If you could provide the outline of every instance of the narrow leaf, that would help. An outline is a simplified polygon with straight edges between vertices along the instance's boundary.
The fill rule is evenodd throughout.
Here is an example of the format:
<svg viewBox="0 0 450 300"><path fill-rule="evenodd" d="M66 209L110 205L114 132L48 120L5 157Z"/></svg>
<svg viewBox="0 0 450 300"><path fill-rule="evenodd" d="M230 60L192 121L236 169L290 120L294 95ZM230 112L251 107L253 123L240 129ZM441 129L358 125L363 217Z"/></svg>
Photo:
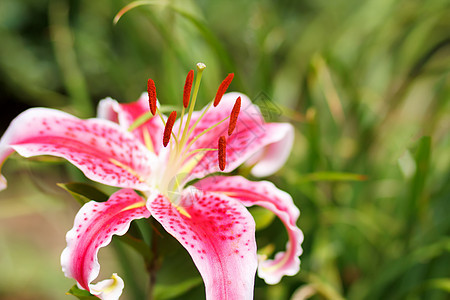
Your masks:
<svg viewBox="0 0 450 300"><path fill-rule="evenodd" d="M67 191L82 205L92 200L99 202L103 202L108 200L109 196L93 186L85 183L58 183L57 185Z"/></svg>
<svg viewBox="0 0 450 300"><path fill-rule="evenodd" d="M65 294L70 295L72 295L76 297L81 300L98 300L99 298L91 294L86 290L81 289L76 285L75 285Z"/></svg>
<svg viewBox="0 0 450 300"><path fill-rule="evenodd" d="M350 173L338 172L316 172L305 175L299 178L299 180L303 182L316 181L363 181L369 179L366 175Z"/></svg>

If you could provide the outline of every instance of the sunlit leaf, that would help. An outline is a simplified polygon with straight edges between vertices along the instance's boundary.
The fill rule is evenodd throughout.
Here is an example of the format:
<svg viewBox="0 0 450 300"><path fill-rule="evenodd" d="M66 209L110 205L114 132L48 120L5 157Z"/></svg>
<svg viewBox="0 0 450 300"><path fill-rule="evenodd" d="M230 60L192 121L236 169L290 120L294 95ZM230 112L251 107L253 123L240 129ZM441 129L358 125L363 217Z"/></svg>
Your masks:
<svg viewBox="0 0 450 300"><path fill-rule="evenodd" d="M92 200L99 202L103 202L108 200L109 196L93 186L85 183L59 183L58 186L59 186L67 191L82 205Z"/></svg>
<svg viewBox="0 0 450 300"><path fill-rule="evenodd" d="M86 290L81 289L76 285L75 285L65 294L70 295L72 295L76 297L81 300L98 300L99 298L91 294Z"/></svg>

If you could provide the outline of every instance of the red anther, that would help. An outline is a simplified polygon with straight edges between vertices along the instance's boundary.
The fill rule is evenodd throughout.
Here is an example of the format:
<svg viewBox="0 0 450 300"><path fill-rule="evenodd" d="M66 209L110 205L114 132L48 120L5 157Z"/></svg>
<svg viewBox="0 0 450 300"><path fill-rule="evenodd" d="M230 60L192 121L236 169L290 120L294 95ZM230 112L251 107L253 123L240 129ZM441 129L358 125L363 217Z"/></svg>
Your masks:
<svg viewBox="0 0 450 300"><path fill-rule="evenodd" d="M155 115L156 111L156 101L157 103L156 89L154 81L152 79L148 79L147 87L147 91L148 93L150 110L153 115Z"/></svg>
<svg viewBox="0 0 450 300"><path fill-rule="evenodd" d="M172 133L172 129L177 115L176 111L172 111L167 120L166 125L164 129L163 141L163 145L165 148L168 144Z"/></svg>
<svg viewBox="0 0 450 300"><path fill-rule="evenodd" d="M216 94L214 101L214 107L216 107L219 103L222 97L226 91L228 87L233 79L234 75L234 73L230 73L222 82L219 87Z"/></svg>
<svg viewBox="0 0 450 300"><path fill-rule="evenodd" d="M184 87L183 96L183 104L184 108L187 108L189 104L190 96L193 82L194 72L193 70L190 70L187 75Z"/></svg>
<svg viewBox="0 0 450 300"><path fill-rule="evenodd" d="M239 96L236 100L234 106L230 115L230 118L228 130L228 136L230 136L234 130L236 126L237 120L239 115L241 104L241 97Z"/></svg>
<svg viewBox="0 0 450 300"><path fill-rule="evenodd" d="M218 157L219 167L222 172L225 168L226 164L226 140L225 136L221 136L219 139L218 144Z"/></svg>

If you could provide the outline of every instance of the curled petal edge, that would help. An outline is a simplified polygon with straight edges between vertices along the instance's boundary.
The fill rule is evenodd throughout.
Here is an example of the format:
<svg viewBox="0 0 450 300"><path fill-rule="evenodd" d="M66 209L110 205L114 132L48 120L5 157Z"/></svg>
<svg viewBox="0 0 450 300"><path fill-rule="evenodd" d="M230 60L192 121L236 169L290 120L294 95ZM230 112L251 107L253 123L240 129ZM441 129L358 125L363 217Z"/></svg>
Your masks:
<svg viewBox="0 0 450 300"><path fill-rule="evenodd" d="M285 192L278 189L273 183L266 181L252 182L240 176L212 176L199 181L194 185L200 190L208 192L224 194L239 201L246 206L250 206L257 205L268 209L277 215L286 227L289 239L285 251L277 253L272 260L260 255L258 259L259 263L258 270L258 276L263 279L269 284L275 284L279 282L283 276L287 275L291 276L296 274L300 268L300 261L299 257L302 253L301 244L303 240L303 234L296 224L300 213L297 207L295 206L291 196Z"/></svg>
<svg viewBox="0 0 450 300"><path fill-rule="evenodd" d="M62 269L66 277L74 278L80 288L85 289L102 299L114 300L119 298L123 288L123 281L116 273L109 279L94 284L90 283L97 278L100 270L100 266L97 255L100 248L104 247L110 243L113 235L123 235L128 231L131 221L137 219L150 217L150 212L147 210L145 201L137 193L130 189L122 189L115 193L105 202L98 203L94 201L89 202L84 205L76 215L73 228L66 234L67 247L62 251L61 260Z"/></svg>

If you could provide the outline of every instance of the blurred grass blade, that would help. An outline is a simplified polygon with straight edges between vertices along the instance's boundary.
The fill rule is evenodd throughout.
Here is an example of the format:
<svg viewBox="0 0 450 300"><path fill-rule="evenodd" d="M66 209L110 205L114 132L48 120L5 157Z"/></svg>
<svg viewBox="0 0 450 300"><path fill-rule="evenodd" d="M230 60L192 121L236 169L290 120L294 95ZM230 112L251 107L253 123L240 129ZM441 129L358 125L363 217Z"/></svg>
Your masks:
<svg viewBox="0 0 450 300"><path fill-rule="evenodd" d="M436 278L429 280L424 284L424 288L429 289L437 289L450 293L450 278Z"/></svg>
<svg viewBox="0 0 450 300"><path fill-rule="evenodd" d="M342 107L342 102L337 91L333 81L331 72L326 62L322 56L316 54L313 58L312 63L316 70L318 78L319 83L323 92L327 105L331 115L335 122L335 123L340 125L344 122L345 118L344 111Z"/></svg>
<svg viewBox="0 0 450 300"><path fill-rule="evenodd" d="M297 179L301 182L320 181L363 181L369 179L366 175L350 173L338 172L313 172L315 173L311 173L304 176L301 176Z"/></svg>
<svg viewBox="0 0 450 300"><path fill-rule="evenodd" d="M167 1L154 1L148 0L146 1L134 1L130 3L121 9L116 15L113 20L113 23L114 25L118 23L118 22L124 14L131 10L140 6L149 5L167 5Z"/></svg>
<svg viewBox="0 0 450 300"><path fill-rule="evenodd" d="M292 296L290 300L303 300L308 299L317 294L317 291L314 284L306 284L297 289Z"/></svg>
<svg viewBox="0 0 450 300"><path fill-rule="evenodd" d="M173 6L170 7L179 14L184 17L192 23L198 29L201 34L211 47L216 52L217 56L222 62L225 66L226 70L233 71L237 69L228 53L219 40L209 28L206 24L205 24L196 16L178 8ZM239 89L244 89L238 75L234 80L237 84Z"/></svg>
<svg viewBox="0 0 450 300"><path fill-rule="evenodd" d="M426 212L427 210L424 194L426 183L426 181L430 167L431 147L431 137L425 136L420 139L415 155L416 171L410 186L410 194L411 204L409 205L410 209L410 217L414 217L420 212Z"/></svg>
<svg viewBox="0 0 450 300"><path fill-rule="evenodd" d="M226 70L230 71L236 70L236 67L233 62L230 56L219 40L209 28L206 24L205 24L196 16L173 5L165 1L134 1L127 5L118 12L114 18L113 23L116 24L120 20L123 15L132 9L142 6L147 5L165 5L181 16L185 18L191 22L195 26L206 41L210 46L216 52L218 59L220 59L225 66ZM240 90L242 88L242 84L238 76L235 80Z"/></svg>
<svg viewBox="0 0 450 300"><path fill-rule="evenodd" d="M382 299L382 295L388 290L388 286L400 278L415 265L428 261L450 251L450 238L443 238L433 244L424 246L394 260L395 261L386 262L384 270L380 270L380 272L373 282L371 282L370 287L367 291L367 299Z"/></svg>
<svg viewBox="0 0 450 300"><path fill-rule="evenodd" d="M313 290L308 291L308 294L312 294L314 291L314 294L320 294L324 299L335 300L344 300L344 299L338 291L332 286L327 282L323 280L321 276L320 276L316 274L310 273L308 274L307 275L307 280L309 283L309 285ZM295 300L299 300L302 298L297 297ZM303 299L307 299L308 298L303 298Z"/></svg>
<svg viewBox="0 0 450 300"><path fill-rule="evenodd" d="M94 112L85 80L83 74L78 65L74 48L74 39L69 24L69 6L65 0L52 0L49 4L49 12L50 32L52 39L55 55L63 77L65 86L72 102L73 106L82 117L92 116Z"/></svg>

